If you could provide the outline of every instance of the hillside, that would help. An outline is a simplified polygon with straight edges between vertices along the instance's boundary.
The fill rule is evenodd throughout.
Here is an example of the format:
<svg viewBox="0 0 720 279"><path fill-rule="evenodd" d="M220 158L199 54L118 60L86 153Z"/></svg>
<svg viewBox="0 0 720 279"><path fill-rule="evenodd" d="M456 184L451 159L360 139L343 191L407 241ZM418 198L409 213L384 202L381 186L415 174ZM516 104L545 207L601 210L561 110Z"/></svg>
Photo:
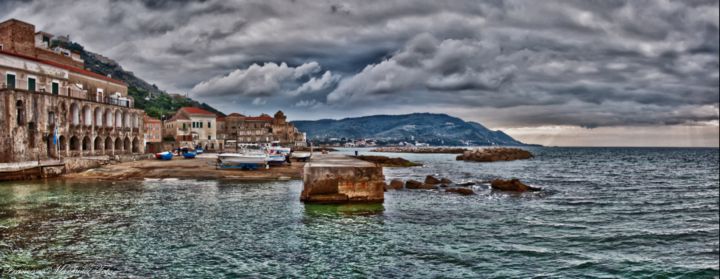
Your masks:
<svg viewBox="0 0 720 279"><path fill-rule="evenodd" d="M61 45L61 46L79 53L84 61L85 68L94 72L104 75L110 75L112 78L123 81L128 84L128 94L134 98L136 107L144 110L150 116L159 118L163 115L172 115L178 108L187 106L198 107L222 115L223 113L208 105L183 96L174 96L158 88L155 84L151 84L136 76L134 73L124 70L120 64L113 60L102 55L85 50L83 46L75 42L67 43L63 43L59 41L53 41L53 45Z"/></svg>
<svg viewBox="0 0 720 279"><path fill-rule="evenodd" d="M406 141L417 141L434 145L523 145L523 143L516 140L501 131L493 131L476 122L466 122L461 119L444 114L416 113L403 115L379 115L336 120L326 119L314 121L297 121L293 122L298 129L307 133L309 140L325 140L331 138L348 138L352 139L365 138L381 140L389 142Z"/></svg>

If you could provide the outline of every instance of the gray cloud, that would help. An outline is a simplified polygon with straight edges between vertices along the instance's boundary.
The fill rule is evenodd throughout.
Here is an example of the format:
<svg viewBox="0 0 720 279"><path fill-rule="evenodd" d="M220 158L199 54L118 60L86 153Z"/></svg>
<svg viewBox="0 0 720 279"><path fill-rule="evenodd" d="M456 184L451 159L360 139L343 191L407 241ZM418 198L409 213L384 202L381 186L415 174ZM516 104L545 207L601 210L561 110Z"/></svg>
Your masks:
<svg viewBox="0 0 720 279"><path fill-rule="evenodd" d="M258 112L270 109L284 109L300 118L334 117L379 112L404 113L414 111L441 110L479 121L507 127L554 125L600 126L694 124L718 120L719 85L718 2L650 0L630 1L411 1L407 0L350 2L330 0L318 1L155 1L71 0L38 1L3 1L0 5L0 18L14 17L34 23L40 28L58 34L68 34L91 50L107 55L147 80L171 91L183 91L228 111Z"/></svg>

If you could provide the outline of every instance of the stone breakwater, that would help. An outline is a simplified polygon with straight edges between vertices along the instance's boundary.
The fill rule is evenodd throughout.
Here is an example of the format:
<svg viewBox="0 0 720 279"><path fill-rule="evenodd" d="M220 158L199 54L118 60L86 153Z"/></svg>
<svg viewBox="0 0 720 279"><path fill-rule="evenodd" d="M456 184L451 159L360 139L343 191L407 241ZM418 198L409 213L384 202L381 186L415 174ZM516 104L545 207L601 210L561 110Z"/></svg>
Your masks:
<svg viewBox="0 0 720 279"><path fill-rule="evenodd" d="M370 150L370 152L377 152L400 153L438 153L455 154L459 154L463 153L469 150L465 148L447 147L381 147Z"/></svg>
<svg viewBox="0 0 720 279"><path fill-rule="evenodd" d="M533 154L526 150L517 148L480 148L482 149L468 150L466 151L456 157L456 160L486 162L504 161L508 161L534 158Z"/></svg>
<svg viewBox="0 0 720 279"><path fill-rule="evenodd" d="M378 164L384 167L407 167L422 166L422 164L417 163L401 158L395 157L393 158L384 156L362 155L360 156L356 156L355 158L365 161L373 163Z"/></svg>

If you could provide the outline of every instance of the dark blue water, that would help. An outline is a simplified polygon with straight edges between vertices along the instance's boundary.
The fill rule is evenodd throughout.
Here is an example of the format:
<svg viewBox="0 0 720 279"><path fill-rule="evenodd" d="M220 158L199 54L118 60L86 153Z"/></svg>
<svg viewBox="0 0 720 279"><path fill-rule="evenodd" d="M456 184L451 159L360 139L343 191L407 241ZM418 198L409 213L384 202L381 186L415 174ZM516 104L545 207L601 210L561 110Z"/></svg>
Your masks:
<svg viewBox="0 0 720 279"><path fill-rule="evenodd" d="M431 190L389 191L383 205L306 205L298 201L302 182L243 183L210 181L172 180L133 182L20 182L0 184L0 271L5 276L42 276L179 277L316 277L320 278L411 277L471 278L475 277L710 278L719 276L719 204L718 149L584 148L531 148L537 158L523 161L484 163L454 161L454 155L426 154L389 154L425 163L423 167L384 170L387 178L420 179L430 173L457 181L515 177L544 188L543 192L520 195L492 192L483 184L474 187L477 195L467 197Z"/></svg>

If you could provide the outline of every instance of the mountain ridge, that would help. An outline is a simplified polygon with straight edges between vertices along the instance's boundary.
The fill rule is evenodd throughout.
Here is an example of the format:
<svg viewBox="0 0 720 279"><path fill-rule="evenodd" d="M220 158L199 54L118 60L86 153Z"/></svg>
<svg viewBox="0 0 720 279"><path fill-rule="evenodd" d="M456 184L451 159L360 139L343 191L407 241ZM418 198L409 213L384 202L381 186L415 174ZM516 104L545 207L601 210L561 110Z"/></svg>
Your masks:
<svg viewBox="0 0 720 279"><path fill-rule="evenodd" d="M491 130L476 122L467 122L459 118L445 114L435 113L410 113L412 114L390 115L386 114L338 119L302 120L292 122L300 130L307 133L308 139L321 141L336 138L356 139L361 138L380 140L390 142L411 141L415 140L433 145L526 145L499 130Z"/></svg>

